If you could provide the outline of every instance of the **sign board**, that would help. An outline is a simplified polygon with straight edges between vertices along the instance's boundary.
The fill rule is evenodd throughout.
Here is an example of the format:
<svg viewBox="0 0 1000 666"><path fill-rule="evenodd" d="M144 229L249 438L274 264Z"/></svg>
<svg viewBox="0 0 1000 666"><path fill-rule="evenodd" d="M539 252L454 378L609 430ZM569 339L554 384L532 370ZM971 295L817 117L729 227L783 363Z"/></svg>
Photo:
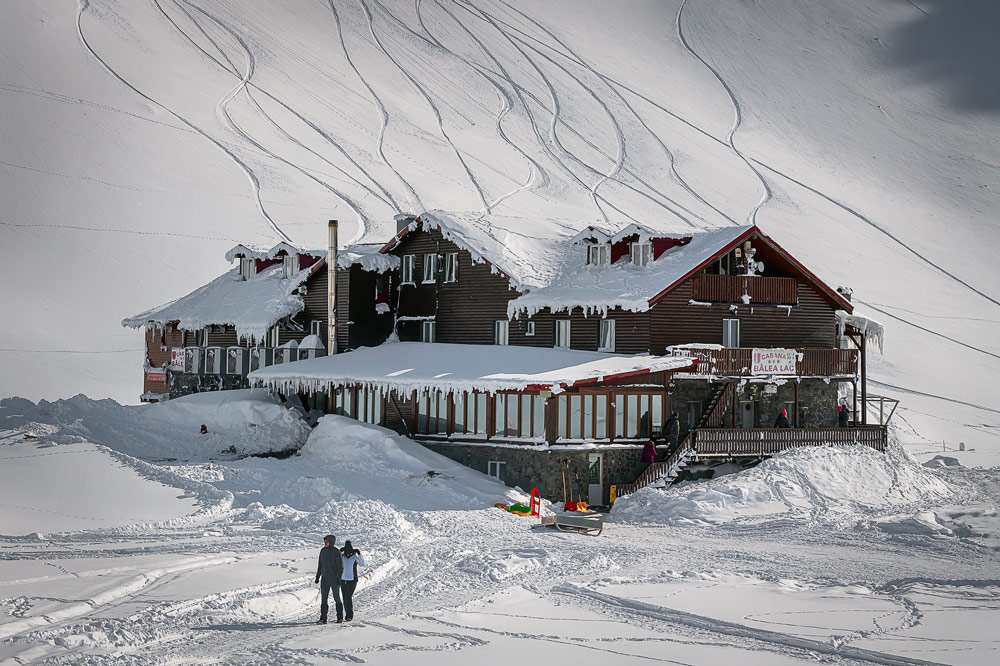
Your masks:
<svg viewBox="0 0 1000 666"><path fill-rule="evenodd" d="M752 362L751 375L796 375L797 352L793 349L763 349L753 348L752 353Z"/></svg>
<svg viewBox="0 0 1000 666"><path fill-rule="evenodd" d="M170 369L176 371L183 371L185 367L185 352L184 348L172 348L171 351Z"/></svg>
<svg viewBox="0 0 1000 666"><path fill-rule="evenodd" d="M160 368L150 368L145 371L145 380L151 382L166 382L166 369Z"/></svg>

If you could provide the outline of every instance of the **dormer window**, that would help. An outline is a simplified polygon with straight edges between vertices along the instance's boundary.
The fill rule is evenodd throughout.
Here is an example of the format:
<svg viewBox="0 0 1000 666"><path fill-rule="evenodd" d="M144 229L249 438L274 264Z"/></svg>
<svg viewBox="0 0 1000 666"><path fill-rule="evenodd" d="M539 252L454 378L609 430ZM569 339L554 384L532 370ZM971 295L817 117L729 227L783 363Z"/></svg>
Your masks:
<svg viewBox="0 0 1000 666"><path fill-rule="evenodd" d="M293 255L286 254L282 256L283 266L283 276L286 278L292 277L296 272L296 256Z"/></svg>
<svg viewBox="0 0 1000 666"><path fill-rule="evenodd" d="M609 263L610 249L607 244L588 245L588 252L587 263L593 265L605 265Z"/></svg>
<svg viewBox="0 0 1000 666"><path fill-rule="evenodd" d="M243 280L249 280L256 274L256 260L252 257L240 256L240 274Z"/></svg>
<svg viewBox="0 0 1000 666"><path fill-rule="evenodd" d="M652 244L649 242L635 242L631 244L630 249L631 260L634 265L641 266L647 266L652 258Z"/></svg>

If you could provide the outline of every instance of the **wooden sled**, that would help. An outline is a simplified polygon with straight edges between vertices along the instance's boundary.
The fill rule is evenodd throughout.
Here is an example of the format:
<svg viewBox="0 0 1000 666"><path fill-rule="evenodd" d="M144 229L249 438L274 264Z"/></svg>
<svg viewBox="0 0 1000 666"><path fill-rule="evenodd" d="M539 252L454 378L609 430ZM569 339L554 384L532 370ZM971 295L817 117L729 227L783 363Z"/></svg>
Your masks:
<svg viewBox="0 0 1000 666"><path fill-rule="evenodd" d="M599 537L603 529L604 515L596 512L583 513L550 515L541 517L541 524L548 527L552 527L562 531L581 533Z"/></svg>

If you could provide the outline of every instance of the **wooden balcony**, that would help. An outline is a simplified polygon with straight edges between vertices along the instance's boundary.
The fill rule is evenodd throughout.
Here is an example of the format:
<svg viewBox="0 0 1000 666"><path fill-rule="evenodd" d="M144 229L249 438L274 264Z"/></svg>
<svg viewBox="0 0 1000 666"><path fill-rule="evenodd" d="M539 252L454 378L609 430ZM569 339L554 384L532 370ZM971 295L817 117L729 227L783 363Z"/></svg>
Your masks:
<svg viewBox="0 0 1000 666"><path fill-rule="evenodd" d="M696 431L693 445L698 457L749 457L768 456L786 450L800 447L834 445L840 446L857 445L868 446L883 453L887 448L887 427L867 425L837 428L701 428Z"/></svg>
<svg viewBox="0 0 1000 666"><path fill-rule="evenodd" d="M699 362L692 374L708 376L733 377L744 377L753 376L753 348L722 348L711 346L701 347L693 346L673 347L673 355L696 357ZM798 349L795 372L788 375L802 377L854 377L858 371L858 349Z"/></svg>
<svg viewBox="0 0 1000 666"><path fill-rule="evenodd" d="M739 304L746 303L744 296L749 296L748 304L797 306L797 280L793 278L699 274L693 278L693 300L708 303Z"/></svg>

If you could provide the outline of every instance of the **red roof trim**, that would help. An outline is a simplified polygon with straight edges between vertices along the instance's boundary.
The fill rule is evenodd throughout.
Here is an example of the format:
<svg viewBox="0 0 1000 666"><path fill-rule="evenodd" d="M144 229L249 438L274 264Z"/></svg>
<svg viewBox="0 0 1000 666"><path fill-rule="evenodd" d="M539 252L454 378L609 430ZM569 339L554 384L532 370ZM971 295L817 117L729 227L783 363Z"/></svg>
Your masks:
<svg viewBox="0 0 1000 666"><path fill-rule="evenodd" d="M648 300L650 306L676 287L701 270L718 257L729 252L755 233L796 267L804 276L815 284L831 298L849 312L853 312L853 305L836 291L828 286L807 269L789 253L754 225L728 244L707 258L690 271Z"/></svg>

